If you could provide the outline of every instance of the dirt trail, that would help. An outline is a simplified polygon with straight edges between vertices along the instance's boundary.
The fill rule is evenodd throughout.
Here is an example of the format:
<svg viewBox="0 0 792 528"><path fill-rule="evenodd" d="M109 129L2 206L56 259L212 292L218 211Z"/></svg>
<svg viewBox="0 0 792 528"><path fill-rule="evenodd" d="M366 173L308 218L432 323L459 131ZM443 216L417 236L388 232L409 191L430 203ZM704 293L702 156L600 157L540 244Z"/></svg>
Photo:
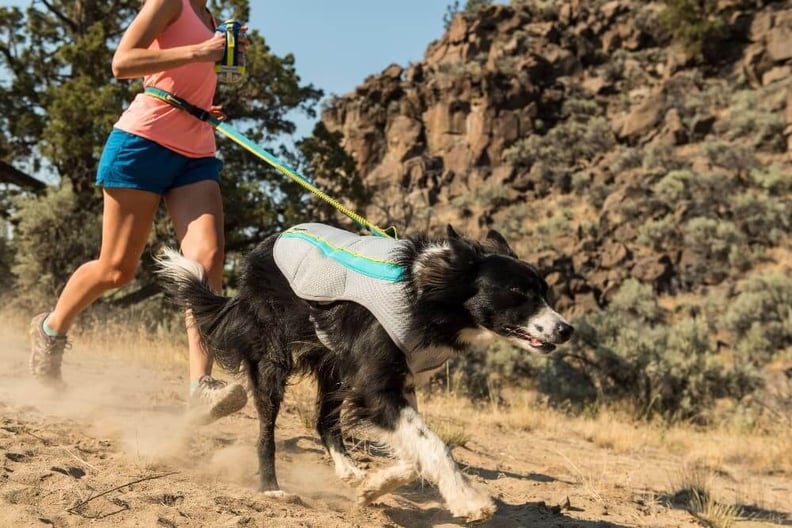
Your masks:
<svg viewBox="0 0 792 528"><path fill-rule="evenodd" d="M449 516L434 488L419 483L400 489L372 507L359 510L354 507L354 489L337 479L315 435L306 426L304 403L288 397L278 424L278 469L282 488L299 496L297 501L287 502L263 497L255 490L257 420L251 404L238 414L201 429L189 428L183 418L185 388L184 373L172 367L147 368L123 363L118 357L101 357L76 350L68 351L63 371L71 389L64 395L46 394L27 376L27 345L23 335L0 336L0 526L179 526L375 527L382 526L426 527L465 526L463 521ZM544 527L699 526L688 512L663 505L658 498L669 489L669 479L681 462L670 454L648 450L637 455L615 454L573 435L477 426L476 416L464 428L472 440L453 452L468 474L498 497L499 511L484 527ZM792 486L778 478L768 500L775 505L792 496ZM364 467L387 463L383 456L368 455L361 448L352 454ZM777 525L787 524L789 508L779 507ZM758 522L740 522L741 526L760 526Z"/></svg>

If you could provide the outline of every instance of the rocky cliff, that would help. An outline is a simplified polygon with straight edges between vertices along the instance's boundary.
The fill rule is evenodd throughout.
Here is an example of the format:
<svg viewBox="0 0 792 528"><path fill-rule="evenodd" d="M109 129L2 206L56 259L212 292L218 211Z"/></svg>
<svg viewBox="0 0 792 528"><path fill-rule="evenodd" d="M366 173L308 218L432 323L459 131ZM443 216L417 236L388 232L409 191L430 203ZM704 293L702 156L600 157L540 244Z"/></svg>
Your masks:
<svg viewBox="0 0 792 528"><path fill-rule="evenodd" d="M651 284L658 293L680 294L719 284L731 284L750 269L769 263L790 270L790 212L792 208L792 6L787 2L721 2L716 16L723 25L708 61L701 61L675 40L663 18L666 4L631 0L543 2L522 0L457 15L442 38L429 45L422 62L391 66L365 80L354 92L331 100L321 116L328 129L342 132L345 146L375 196L365 211L368 218L382 225L396 225L402 233L442 230L447 222L476 237L492 227L503 232L521 256L538 264L561 295L561 307L578 312L606 305L612 292L629 276Z"/></svg>

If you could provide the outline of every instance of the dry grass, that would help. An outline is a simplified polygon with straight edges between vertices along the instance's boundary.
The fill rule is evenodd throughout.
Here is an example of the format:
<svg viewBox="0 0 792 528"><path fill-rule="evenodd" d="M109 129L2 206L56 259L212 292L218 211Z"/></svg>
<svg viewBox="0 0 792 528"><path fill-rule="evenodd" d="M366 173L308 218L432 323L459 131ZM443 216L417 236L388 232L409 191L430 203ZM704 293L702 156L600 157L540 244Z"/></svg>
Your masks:
<svg viewBox="0 0 792 528"><path fill-rule="evenodd" d="M717 501L713 494L712 476L698 468L683 468L674 487L674 493L669 499L677 505L687 509L697 518L712 528L732 528L742 517L742 512L739 506Z"/></svg>
<svg viewBox="0 0 792 528"><path fill-rule="evenodd" d="M457 447L464 447L470 442L472 435L467 425L463 423L456 423L449 420L434 417L427 420L428 424L431 428L449 448L453 449Z"/></svg>
<svg viewBox="0 0 792 528"><path fill-rule="evenodd" d="M107 323L96 322L86 329L78 322L70 333L70 339L79 349L80 353L85 353L118 357L123 350L123 358L147 366L160 366L166 368L187 368L187 347L186 332L175 335L152 334L144 331L132 321L127 324ZM3 334L10 336L26 335L31 316L17 311L0 311L0 317L5 323L2 328Z"/></svg>

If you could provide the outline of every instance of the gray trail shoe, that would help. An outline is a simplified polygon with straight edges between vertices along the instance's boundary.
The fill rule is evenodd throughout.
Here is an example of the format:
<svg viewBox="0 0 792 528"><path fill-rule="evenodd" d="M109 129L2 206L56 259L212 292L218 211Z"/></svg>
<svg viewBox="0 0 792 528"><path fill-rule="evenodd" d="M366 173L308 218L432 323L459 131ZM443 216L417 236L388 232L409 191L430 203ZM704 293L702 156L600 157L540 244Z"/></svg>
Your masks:
<svg viewBox="0 0 792 528"><path fill-rule="evenodd" d="M196 423L204 425L242 409L247 403L247 393L244 387L238 383L230 383L207 376L203 376L200 380L198 386L191 394L189 400L189 418Z"/></svg>
<svg viewBox="0 0 792 528"><path fill-rule="evenodd" d="M63 356L66 349L70 347L66 337L53 337L46 334L43 329L43 322L50 313L43 313L34 317L31 322L29 333L31 341L31 354L29 360L29 365L31 373L36 379L47 385L55 387L63 387L61 368Z"/></svg>

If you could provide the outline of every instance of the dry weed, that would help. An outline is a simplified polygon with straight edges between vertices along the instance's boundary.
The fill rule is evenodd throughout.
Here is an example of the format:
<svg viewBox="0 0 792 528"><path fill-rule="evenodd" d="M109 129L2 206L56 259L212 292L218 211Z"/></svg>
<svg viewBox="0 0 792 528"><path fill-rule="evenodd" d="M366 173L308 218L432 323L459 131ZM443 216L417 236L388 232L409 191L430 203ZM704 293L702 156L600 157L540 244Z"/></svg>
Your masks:
<svg viewBox="0 0 792 528"><path fill-rule="evenodd" d="M742 513L739 506L718 501L713 496L713 480L711 475L699 468L684 467L680 472L674 487L675 491L669 498L674 505L685 508L698 519L712 528L731 528L742 518Z"/></svg>

